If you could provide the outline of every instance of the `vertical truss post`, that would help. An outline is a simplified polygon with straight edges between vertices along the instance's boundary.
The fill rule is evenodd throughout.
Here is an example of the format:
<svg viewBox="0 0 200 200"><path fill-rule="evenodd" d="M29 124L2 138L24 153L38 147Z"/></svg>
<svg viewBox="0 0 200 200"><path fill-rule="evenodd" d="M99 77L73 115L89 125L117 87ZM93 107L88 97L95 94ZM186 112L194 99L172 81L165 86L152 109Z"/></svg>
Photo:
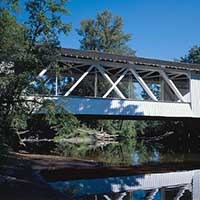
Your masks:
<svg viewBox="0 0 200 200"><path fill-rule="evenodd" d="M88 68L88 69L76 82L65 94L64 96L68 96L79 84L88 74L94 67L93 65Z"/></svg>
<svg viewBox="0 0 200 200"><path fill-rule="evenodd" d="M97 71L95 67L95 77L94 90L94 96L97 97L97 86L98 82Z"/></svg>
<svg viewBox="0 0 200 200"><path fill-rule="evenodd" d="M161 86L160 93L160 97L161 101L164 101L165 100L165 96L164 91L165 85L163 84L165 84L163 79L160 80L161 84L160 82Z"/></svg>
<svg viewBox="0 0 200 200"><path fill-rule="evenodd" d="M104 78L108 80L108 82L115 88L113 88L116 92L120 98L125 99L127 98L122 94L122 93L117 87L105 71L104 68L99 65L94 66L97 68Z"/></svg>
<svg viewBox="0 0 200 200"><path fill-rule="evenodd" d="M55 96L58 96L58 75L56 71L55 80Z"/></svg>
<svg viewBox="0 0 200 200"><path fill-rule="evenodd" d="M165 70L160 70L162 71L159 71L162 78L163 76L163 78L175 94L181 102L185 102L184 98L177 88L173 82L164 71Z"/></svg>
<svg viewBox="0 0 200 200"><path fill-rule="evenodd" d="M133 84L132 75L129 74L128 83L128 98L130 98L131 100L132 96L132 90Z"/></svg>
<svg viewBox="0 0 200 200"><path fill-rule="evenodd" d="M129 69L140 84L142 86L145 91L153 101L158 101L154 94L152 92L144 81L141 77L136 71L135 69L131 68Z"/></svg>

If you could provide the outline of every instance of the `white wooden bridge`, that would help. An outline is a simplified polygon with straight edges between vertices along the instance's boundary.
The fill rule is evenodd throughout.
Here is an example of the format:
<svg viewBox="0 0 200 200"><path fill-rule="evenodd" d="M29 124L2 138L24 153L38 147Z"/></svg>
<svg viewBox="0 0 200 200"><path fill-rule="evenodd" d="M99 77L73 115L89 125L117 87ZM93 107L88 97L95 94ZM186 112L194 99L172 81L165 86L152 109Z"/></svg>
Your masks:
<svg viewBox="0 0 200 200"><path fill-rule="evenodd" d="M116 118L118 117L133 118L165 118L200 118L200 65L182 63L134 57L122 56L112 54L89 51L84 51L72 49L62 49L59 61L59 68L49 67L42 69L37 78L42 80L48 92L40 92L38 84L32 84L35 86L37 85L36 90L31 94L35 96L39 95L52 100L58 105L62 105L67 110L79 116L92 116Z"/></svg>

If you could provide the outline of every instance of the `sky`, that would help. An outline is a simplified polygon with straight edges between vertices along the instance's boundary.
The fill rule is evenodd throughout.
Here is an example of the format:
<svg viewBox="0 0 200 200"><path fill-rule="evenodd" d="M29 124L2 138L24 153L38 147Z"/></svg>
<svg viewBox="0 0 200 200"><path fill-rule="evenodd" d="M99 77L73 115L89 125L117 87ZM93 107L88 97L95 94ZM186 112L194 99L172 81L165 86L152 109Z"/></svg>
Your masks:
<svg viewBox="0 0 200 200"><path fill-rule="evenodd" d="M169 60L177 59L185 55L192 46L196 45L200 45L200 0L70 0L68 7L70 11L70 15L63 20L71 22L73 26L71 31L67 37L60 36L62 47L75 48L79 49L80 45L79 42L80 38L76 32L76 29L80 27L80 22L82 19L95 18L96 14L106 9L112 11L114 15L122 16L124 24L124 32L132 34L132 39L129 43L130 47L136 50L136 56Z"/></svg>

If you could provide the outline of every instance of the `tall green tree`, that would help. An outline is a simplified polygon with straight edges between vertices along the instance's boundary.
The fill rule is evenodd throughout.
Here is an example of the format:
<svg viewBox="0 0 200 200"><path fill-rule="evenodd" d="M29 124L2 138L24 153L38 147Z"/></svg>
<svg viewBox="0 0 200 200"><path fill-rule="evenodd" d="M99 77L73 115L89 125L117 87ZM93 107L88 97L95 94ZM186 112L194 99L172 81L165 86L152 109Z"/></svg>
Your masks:
<svg viewBox="0 0 200 200"><path fill-rule="evenodd" d="M0 112L0 142L13 147L19 140L18 133L27 129L27 120L32 117L32 109L31 105L39 104L34 100L28 103L24 97L27 93L25 89L30 82L34 81L39 71L45 67L55 65L55 61L57 57L60 46L58 35L61 33L67 34L70 30L70 24L63 22L62 17L63 15L68 13L67 2L62 0L25 0L25 10L20 14L28 16L28 20L25 22L19 23L10 8L10 5L16 6L18 2L17 0L6 0L0 3ZM65 114L61 108L61 112L65 117L60 120L55 117L56 113L55 105L45 103L47 109L48 107L48 119L44 118L49 122L50 128L51 125L55 127L57 132L63 132L59 129L66 129L67 125L67 121L66 112ZM69 116L71 120L74 117Z"/></svg>
<svg viewBox="0 0 200 200"><path fill-rule="evenodd" d="M81 21L80 27L77 31L78 35L81 37L80 42L80 48L83 50L90 50L102 52L113 53L123 55L135 56L135 51L127 45L131 38L131 34L128 34L123 31L123 19L119 16L114 16L111 11L106 10L101 13L98 13L95 19L85 19ZM106 131L112 133L121 132L125 131L127 135L135 135L134 127L132 122L127 122L123 123L120 121L103 120L103 121L99 120L98 122L91 122L93 121L88 122L88 126L94 127L98 129ZM108 83L102 81L97 84L101 88L108 88ZM81 85L87 86L87 82L85 82ZM124 91L127 86L123 87Z"/></svg>
<svg viewBox="0 0 200 200"><path fill-rule="evenodd" d="M81 21L81 25L79 29L77 31L80 37L81 37L80 44L80 48L84 50L91 50L103 52L116 53L124 55L135 55L135 51L128 46L127 44L131 39L131 34L128 34L124 33L123 28L123 21L121 17L119 16L113 16L112 12L106 10L101 13L97 13L96 19L86 19Z"/></svg>

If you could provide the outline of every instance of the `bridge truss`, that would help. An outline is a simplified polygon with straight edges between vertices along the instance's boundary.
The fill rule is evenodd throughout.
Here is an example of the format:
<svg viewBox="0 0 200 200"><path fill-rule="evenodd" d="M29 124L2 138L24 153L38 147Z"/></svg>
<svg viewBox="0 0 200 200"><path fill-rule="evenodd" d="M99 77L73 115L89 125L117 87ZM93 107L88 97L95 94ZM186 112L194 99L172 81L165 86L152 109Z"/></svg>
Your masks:
<svg viewBox="0 0 200 200"><path fill-rule="evenodd" d="M59 61L59 69L55 67L43 69L38 76L43 82L49 97L53 99L57 102L62 102L66 101L73 106L65 106L65 108L70 110L74 113L80 115L104 115L114 116L112 115L131 116L180 117L198 117L200 114L200 106L194 95L200 94L200 89L199 76L200 66L192 65L181 63L130 57L93 52L88 52L69 49L63 49ZM48 95L40 92L34 94ZM97 106L101 106L98 111Z"/></svg>

